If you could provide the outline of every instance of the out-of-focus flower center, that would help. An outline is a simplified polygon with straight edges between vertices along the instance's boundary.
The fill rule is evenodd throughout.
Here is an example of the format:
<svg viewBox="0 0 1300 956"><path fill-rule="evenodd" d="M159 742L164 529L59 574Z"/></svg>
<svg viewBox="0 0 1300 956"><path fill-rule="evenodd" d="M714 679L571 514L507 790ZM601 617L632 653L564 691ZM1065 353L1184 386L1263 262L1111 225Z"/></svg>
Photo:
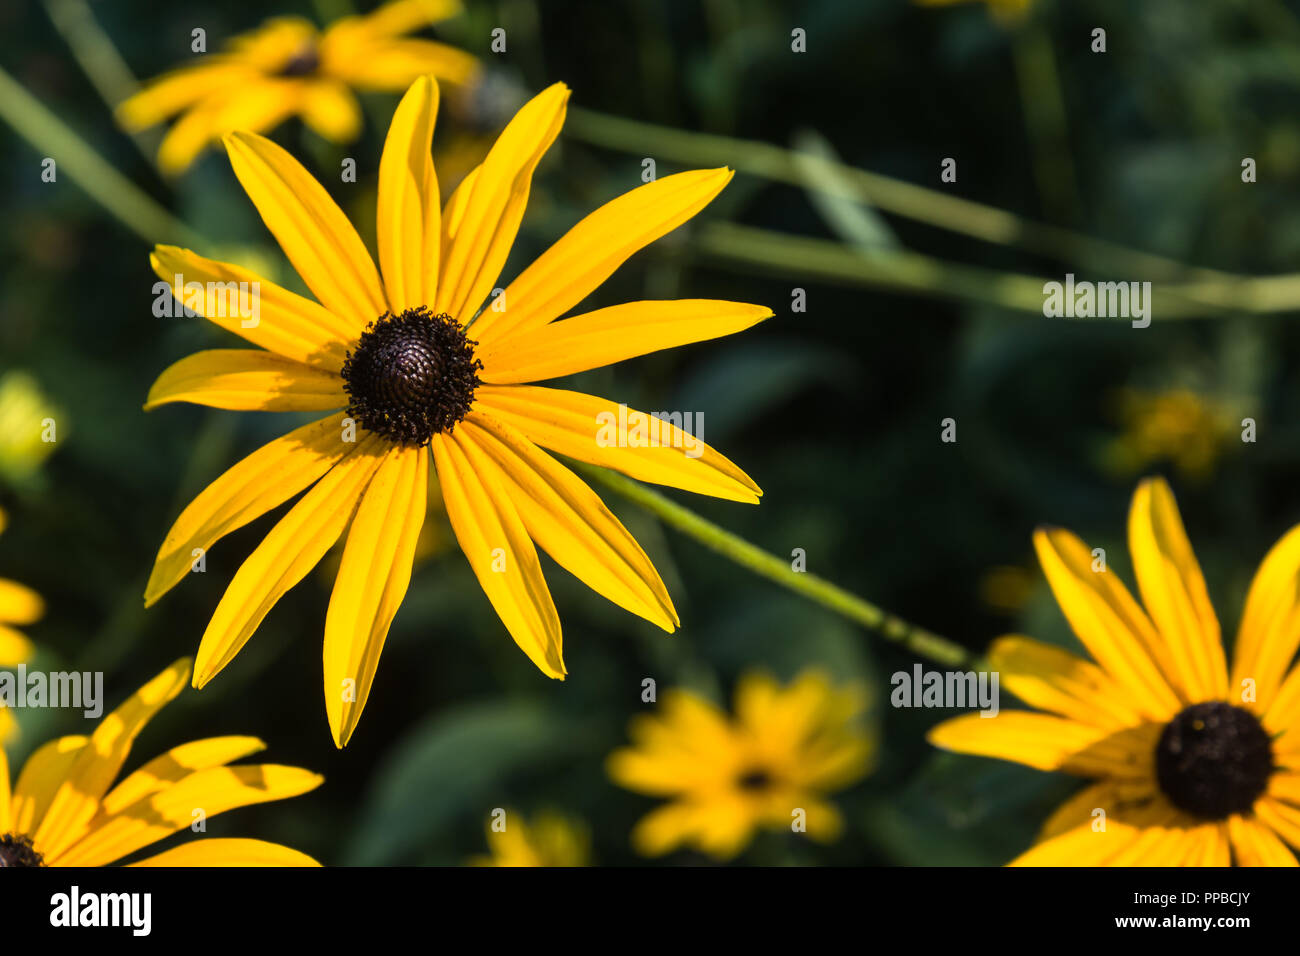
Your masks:
<svg viewBox="0 0 1300 956"><path fill-rule="evenodd" d="M0 867L41 867L45 865L43 855L35 849L30 838L20 834L6 834L0 837Z"/></svg>
<svg viewBox="0 0 1300 956"><path fill-rule="evenodd" d="M483 364L474 357L474 342L468 339L463 328L449 314L432 315L427 308L410 309L396 316L386 313L371 323L361 335L356 348L348 353L341 372L350 401L347 412L367 429L400 444L414 446L425 445L436 432L451 431L469 412L477 386L481 383L476 374Z"/></svg>
<svg viewBox="0 0 1300 956"><path fill-rule="evenodd" d="M316 72L320 64L319 53L315 44L310 42L302 46L280 69L277 75L287 77L297 77L309 75Z"/></svg>
<svg viewBox="0 0 1300 956"><path fill-rule="evenodd" d="M737 787L743 791L753 793L764 791L771 787L774 782L772 777L765 769L757 768L748 771L740 776L737 781Z"/></svg>
<svg viewBox="0 0 1300 956"><path fill-rule="evenodd" d="M1222 702L1210 702L1190 706L1178 714L1164 729L1156 749L1156 774L1160 789L1176 807L1201 818L1219 820L1234 814L1249 812L1257 798L1264 793L1274 766L1270 738L1258 719L1247 710Z"/></svg>

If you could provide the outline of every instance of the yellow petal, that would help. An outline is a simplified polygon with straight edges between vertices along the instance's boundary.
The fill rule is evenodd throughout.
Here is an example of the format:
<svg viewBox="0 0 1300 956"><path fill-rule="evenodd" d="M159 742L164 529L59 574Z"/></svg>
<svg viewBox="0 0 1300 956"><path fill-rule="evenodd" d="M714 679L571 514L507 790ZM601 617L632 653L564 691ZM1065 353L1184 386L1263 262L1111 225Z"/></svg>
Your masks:
<svg viewBox="0 0 1300 956"><path fill-rule="evenodd" d="M210 549L220 538L283 503L317 480L356 446L343 441L342 423L347 413L342 413L308 424L266 445L233 466L202 491L180 515L168 533L158 553L144 596L148 608L190 572L197 555Z"/></svg>
<svg viewBox="0 0 1300 956"><path fill-rule="evenodd" d="M475 80L479 71L478 61L472 56L452 46L424 39L390 39L358 35L322 48L322 69L359 90L372 91L402 91L421 76L432 75L442 82L465 87Z"/></svg>
<svg viewBox="0 0 1300 956"><path fill-rule="evenodd" d="M1240 866L1252 866L1293 867L1300 866L1294 854L1272 830L1259 821L1234 814L1228 821L1229 834L1236 863Z"/></svg>
<svg viewBox="0 0 1300 956"><path fill-rule="evenodd" d="M362 497L347 538L326 617L323 654L326 709L335 744L342 749L353 734L366 703L388 631L409 585L416 544L424 520L428 481L428 452L425 447L397 447L389 452Z"/></svg>
<svg viewBox="0 0 1300 956"><path fill-rule="evenodd" d="M1270 784L1270 795L1260 798L1254 805L1254 812L1260 823L1270 828L1294 848L1300 849L1300 808L1286 804L1272 795L1272 787Z"/></svg>
<svg viewBox="0 0 1300 956"><path fill-rule="evenodd" d="M176 362L162 373L151 388L144 407L146 411L164 404L181 401L232 410L287 411L323 411L346 406L349 400L340 375L257 349L213 349L195 353Z"/></svg>
<svg viewBox="0 0 1300 956"><path fill-rule="evenodd" d="M379 172L377 227L379 258L388 299L394 313L427 305L436 293L440 245L440 198L431 152L431 144L439 102L438 86L428 77L421 77L410 87L394 113L385 142Z"/></svg>
<svg viewBox="0 0 1300 956"><path fill-rule="evenodd" d="M1292 529L1277 542L1260 564L1249 590L1235 646L1229 693L1239 700L1245 679L1253 682L1255 701L1262 707L1276 702L1285 673L1300 646L1300 526Z"/></svg>
<svg viewBox="0 0 1300 956"><path fill-rule="evenodd" d="M496 346L479 351L485 367L480 376L485 383L510 384L545 380L609 365L633 357L740 332L773 315L770 309L760 306L716 300L639 301L606 308L488 341Z"/></svg>
<svg viewBox="0 0 1300 956"><path fill-rule="evenodd" d="M43 616L45 608L43 599L33 589L14 581L0 578L0 623L24 625L33 623ZM4 642L0 639L0 660L5 659Z"/></svg>
<svg viewBox="0 0 1300 956"><path fill-rule="evenodd" d="M0 625L0 667L7 667L14 666L31 658L35 649L31 642L20 632L4 625Z"/></svg>
<svg viewBox="0 0 1300 956"><path fill-rule="evenodd" d="M440 433L433 436L432 449L448 517L459 543L482 588L515 642L545 675L562 679L566 672L563 660L560 622L533 545L525 527L505 489L497 467L476 470L464 446L468 441L460 432Z"/></svg>
<svg viewBox="0 0 1300 956"><path fill-rule="evenodd" d="M1140 714L1128 703L1126 691L1097 666L1064 650L1021 636L1007 636L997 640L989 650L990 669L1001 675L1002 686L1027 704L1083 723L1111 729L1135 725L1141 721Z"/></svg>
<svg viewBox="0 0 1300 956"><path fill-rule="evenodd" d="M473 180L471 189L467 192L454 236L444 232L442 244L442 269L434 313L448 313L463 324L469 321L493 289L515 238L527 203L533 171L560 131L570 90L560 82L547 88L524 105L499 136Z"/></svg>
<svg viewBox="0 0 1300 956"><path fill-rule="evenodd" d="M233 838L209 838L189 842L131 864L135 867L319 867L319 863L311 857L285 846L258 840Z"/></svg>
<svg viewBox="0 0 1300 956"><path fill-rule="evenodd" d="M89 738L84 736L64 736L48 742L34 751L23 765L13 792L10 821L13 832L32 835L40 825L52 801L79 755L89 742Z"/></svg>
<svg viewBox="0 0 1300 956"><path fill-rule="evenodd" d="M458 428L465 430L465 445L475 470L481 473L494 463L504 481L505 493L514 504L529 536L565 569L612 602L671 633L679 622L668 592L645 552L594 492L582 480L511 427L481 412L473 412Z"/></svg>
<svg viewBox="0 0 1300 956"><path fill-rule="evenodd" d="M11 833L11 787L8 762L3 746L0 746L0 833Z"/></svg>
<svg viewBox="0 0 1300 956"><path fill-rule="evenodd" d="M196 659L194 685L201 688L233 659L280 597L307 574L339 538L355 510L358 501L383 455L379 441L371 435L358 440L356 450L336 464L277 524L240 567L213 614L204 633Z"/></svg>
<svg viewBox="0 0 1300 956"><path fill-rule="evenodd" d="M1165 674L1187 704L1225 697L1227 672L1218 622L1207 593L1205 582L1185 532L1172 492L1162 478L1141 481L1134 495L1129 518L1129 543L1138 585L1147 610L1168 650L1173 671Z"/></svg>
<svg viewBox="0 0 1300 956"><path fill-rule="evenodd" d="M304 123L325 139L334 143L350 143L359 136L362 126L362 116L360 104L348 86L335 80L320 80L306 85L302 93L300 110Z"/></svg>
<svg viewBox="0 0 1300 956"><path fill-rule="evenodd" d="M182 658L148 682L122 705L102 719L84 748L79 750L33 836L33 841L50 861L57 859L65 848L80 837L98 809L99 803L120 771L138 734L153 716L183 689L190 676L190 659Z"/></svg>
<svg viewBox="0 0 1300 956"><path fill-rule="evenodd" d="M171 286L176 300L219 326L285 358L332 371L341 370L348 347L354 342L359 331L349 322L338 317L316 303L268 281L243 267L204 258L189 250L174 246L157 245L149 259L156 275ZM189 293L184 289L187 283L200 283L202 290L192 285ZM256 315L239 314L251 312L254 301L257 309Z"/></svg>
<svg viewBox="0 0 1300 956"><path fill-rule="evenodd" d="M234 172L267 226L304 282L326 309L352 322L358 332L388 309L377 270L356 231L326 191L290 154L269 140L252 133L235 132L224 139Z"/></svg>
<svg viewBox="0 0 1300 956"><path fill-rule="evenodd" d="M53 865L85 867L103 866L191 826L196 808L202 810L206 820L234 808L294 797L313 790L323 782L322 776L299 768L276 765L252 765L212 768L191 773L178 782L146 797L101 821L80 840L54 859Z"/></svg>
<svg viewBox="0 0 1300 956"><path fill-rule="evenodd" d="M1086 545L1069 531L1049 528L1037 530L1033 540L1045 575L1061 609L1075 633L1110 677L1127 687L1129 704L1151 719L1169 719L1183 707L1161 672L1169 653L1146 616L1110 567L1094 572L1094 557Z"/></svg>
<svg viewBox="0 0 1300 956"><path fill-rule="evenodd" d="M1012 761L1042 770L1061 770L1083 776L1146 775L1150 770L1146 761L1139 761L1130 737L1076 721L1041 714L1003 710L993 717L970 714L948 720L931 729L926 738L934 745L944 749Z"/></svg>
<svg viewBox="0 0 1300 956"><path fill-rule="evenodd" d="M485 348L507 336L536 328L561 316L588 296L633 254L693 217L723 189L733 174L728 168L684 172L668 176L637 188L609 202L584 218L506 287L505 311L486 310L475 325L474 336Z"/></svg>
<svg viewBox="0 0 1300 956"><path fill-rule="evenodd" d="M642 447L618 440L622 434L635 431L634 416L646 415L610 401L578 392L531 386L483 386L476 391L475 403L540 446L580 461L611 468L639 480L744 503L757 503L762 492L746 473L704 442L668 421L658 421L659 443Z"/></svg>
<svg viewBox="0 0 1300 956"><path fill-rule="evenodd" d="M392 36L406 33L435 22L455 17L463 11L462 4L457 0L393 0L380 6L372 12L361 18L361 26L372 35Z"/></svg>
<svg viewBox="0 0 1300 956"><path fill-rule="evenodd" d="M119 104L115 111L116 118L128 131L137 132L157 124L215 92L235 88L257 75L249 65L231 59L214 56L210 61L191 67L184 67L162 75L150 81L138 92Z"/></svg>
<svg viewBox="0 0 1300 956"><path fill-rule="evenodd" d="M121 812L138 801L167 788L195 771L222 766L265 749L265 744L256 737L230 736L196 741L174 747L161 756L153 759L125 778L103 797L96 816L102 818Z"/></svg>
<svg viewBox="0 0 1300 956"><path fill-rule="evenodd" d="M244 130L251 134L269 131L300 110L304 96L305 84L299 80L269 80L263 77L251 75L243 81L212 93L183 114L167 133L160 144L158 159L160 169L167 175L177 175L187 169L204 149L225 134L235 130Z"/></svg>

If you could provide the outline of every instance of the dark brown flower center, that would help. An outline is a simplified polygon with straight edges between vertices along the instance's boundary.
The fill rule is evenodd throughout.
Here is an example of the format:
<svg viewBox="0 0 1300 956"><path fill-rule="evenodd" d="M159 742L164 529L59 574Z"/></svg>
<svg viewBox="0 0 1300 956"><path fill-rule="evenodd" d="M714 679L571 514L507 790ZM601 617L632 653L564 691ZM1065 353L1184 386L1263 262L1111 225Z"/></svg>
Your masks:
<svg viewBox="0 0 1300 956"><path fill-rule="evenodd" d="M285 77L300 77L315 73L320 65L319 55L315 44L309 43L298 50L280 69L277 75Z"/></svg>
<svg viewBox="0 0 1300 956"><path fill-rule="evenodd" d="M6 834L0 837L0 867L41 867L45 865L43 855L35 849L30 838L20 834Z"/></svg>
<svg viewBox="0 0 1300 956"><path fill-rule="evenodd" d="M1274 767L1271 740L1257 717L1244 709L1222 702L1210 702L1191 706L1183 710L1165 728L1156 747L1156 773L1160 789L1176 807L1201 818L1219 820L1234 814L1249 812L1257 798L1264 792Z"/></svg>
<svg viewBox="0 0 1300 956"><path fill-rule="evenodd" d="M447 314L433 315L424 306L395 315L387 313L370 323L343 364L342 375L350 402L347 412L367 429L400 444L414 446L424 445L438 432L451 431L469 412L479 380L476 373L483 367L461 325Z"/></svg>
<svg viewBox="0 0 1300 956"><path fill-rule="evenodd" d="M765 769L753 769L742 775L737 781L737 785L742 791L757 792L765 790L772 786L773 780L771 776Z"/></svg>

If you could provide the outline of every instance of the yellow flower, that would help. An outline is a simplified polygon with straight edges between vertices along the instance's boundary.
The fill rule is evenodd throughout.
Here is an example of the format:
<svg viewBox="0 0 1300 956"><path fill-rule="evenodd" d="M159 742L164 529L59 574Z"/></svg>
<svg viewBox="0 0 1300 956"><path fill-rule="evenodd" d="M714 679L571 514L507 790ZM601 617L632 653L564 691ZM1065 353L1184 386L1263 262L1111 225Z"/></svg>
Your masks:
<svg viewBox="0 0 1300 956"><path fill-rule="evenodd" d="M746 329L773 314L764 307L713 300L638 301L554 321L585 299L629 256L698 213L731 179L730 169L683 172L634 189L587 216L497 295L496 284L523 215L533 170L561 128L569 91L559 83L530 100L509 123L488 155L441 208L430 148L439 90L430 77L413 84L394 114L379 167L378 268L348 220L321 186L286 151L256 134L234 133L225 140L235 174L317 302L297 295L240 268L167 245L155 248L152 266L183 297L187 282L207 291L187 298L198 312L262 348L206 350L176 362L152 386L146 409L177 400L241 410L338 411L263 447L218 478L181 514L163 544L146 591L147 606L185 577L195 559L221 537L310 488L242 565L206 628L197 657L194 684L201 687L232 660L279 597L308 573L347 530L346 542L325 622L324 681L327 714L336 746L346 745L364 708L386 634L409 583L413 552L425 515L430 457L437 472L449 522L484 591L513 639L547 676L564 677L560 623L533 544L609 600L671 632L679 621L665 587L642 549L588 486L543 449L624 472L635 478L742 502L757 502L760 490L736 465L673 425L656 426L661 441L648 444L606 431L600 422L639 413L583 393L527 384ZM259 284L257 321L229 307L222 283Z"/></svg>
<svg viewBox="0 0 1300 956"><path fill-rule="evenodd" d="M1130 476L1156 463L1170 462L1184 478L1202 480L1212 473L1220 452L1233 429L1233 421L1226 409L1188 389L1180 388L1153 392L1125 389L1116 394L1116 406L1122 432L1106 449L1106 461L1113 472Z"/></svg>
<svg viewBox="0 0 1300 956"><path fill-rule="evenodd" d="M295 114L324 138L340 143L354 140L361 129L361 111L353 91L403 91L419 76L431 74L450 83L469 84L478 69L476 59L447 45L404 35L430 23L455 16L462 10L458 0L396 0L365 16L340 19L321 32L306 19L286 17L271 19L254 31L232 39L223 52L202 56L198 65L181 67L157 78L117 107L118 122L132 132L155 126L176 114L182 114L163 139L157 159L163 172L182 173L208 144L234 130L268 131Z"/></svg>
<svg viewBox="0 0 1300 956"><path fill-rule="evenodd" d="M209 738L175 747L111 786L126 762L135 739L151 718L183 689L190 676L189 660L182 659L170 666L99 723L90 736L62 736L37 749L24 764L11 793L8 760L0 749L0 866L50 866L93 867L109 865L191 826L197 818L207 819L230 809L294 797L317 788L324 778L299 768L274 765L226 765L266 748L259 739L248 737ZM315 860L286 846L250 839L209 838L191 841L134 863L138 866L316 866Z"/></svg>
<svg viewBox="0 0 1300 956"><path fill-rule="evenodd" d="M768 675L750 672L736 684L733 719L705 699L679 688L665 692L658 714L635 717L628 731L634 745L613 752L606 765L612 781L630 790L672 800L639 821L632 834L633 845L642 855L657 856L687 845L718 859L730 859L742 851L759 828L799 832L802 828L817 841L830 842L837 838L843 826L839 811L823 798L830 792L846 787L867 774L875 746L857 719L864 707L864 695L859 688L836 689L820 671L806 671L784 689Z"/></svg>
<svg viewBox="0 0 1300 956"><path fill-rule="evenodd" d="M1140 482L1129 514L1128 539L1144 609L1078 537L1062 529L1039 529L1034 538L1040 561L1063 614L1096 663L1022 636L1005 636L994 643L988 656L1003 685L1026 703L1051 713L1003 710L994 719L972 714L942 723L930 732L931 741L942 748L1019 762L1038 769L1065 771L1094 781L1047 820L1036 845L1014 862L1023 865L1297 865L1290 846L1300 847L1300 668L1289 668L1300 641L1300 526L1290 530L1265 557L1250 588L1229 671L1217 619L1170 489L1161 478Z"/></svg>
<svg viewBox="0 0 1300 956"><path fill-rule="evenodd" d="M497 831L490 822L486 831L490 854L471 859L471 865L494 867L582 867L588 865L590 857L590 839L586 828L575 819L552 811L542 811L534 816L531 823L526 822L518 812L511 810L505 813L505 828Z"/></svg>
<svg viewBox="0 0 1300 956"><path fill-rule="evenodd" d="M0 668L15 667L31 658L34 649L29 639L13 626L31 624L42 618L44 611L44 602L36 592L25 586L11 580L0 578ZM11 735L14 727L13 719L4 706L0 704L0 745ZM7 521L5 512L0 508L0 532L4 531Z"/></svg>
<svg viewBox="0 0 1300 956"><path fill-rule="evenodd" d="M20 483L30 478L57 446L57 442L49 439L59 437L59 429L66 436L67 417L42 391L36 379L26 372L12 371L0 376L0 476ZM51 434L47 424L57 429Z"/></svg>

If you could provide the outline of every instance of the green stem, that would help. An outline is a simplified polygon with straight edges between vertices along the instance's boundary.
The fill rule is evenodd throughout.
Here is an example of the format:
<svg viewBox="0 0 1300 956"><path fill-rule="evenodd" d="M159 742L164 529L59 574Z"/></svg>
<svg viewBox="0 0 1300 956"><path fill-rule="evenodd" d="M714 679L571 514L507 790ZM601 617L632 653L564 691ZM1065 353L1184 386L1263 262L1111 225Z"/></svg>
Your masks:
<svg viewBox="0 0 1300 956"><path fill-rule="evenodd" d="M814 574L794 571L788 561L763 550L643 485L607 469L574 463L579 471L657 516L660 520L738 564L872 630L909 651L945 666L960 667L970 664L975 658L968 650L948 640L909 623Z"/></svg>
<svg viewBox="0 0 1300 956"><path fill-rule="evenodd" d="M1226 278L1220 271L1191 267L1177 261L1057 227L1027 220L1010 212L813 155L803 154L767 143L686 131L642 122L572 106L567 111L565 135L600 147L699 166L728 166L745 173L842 198L871 204L884 211L993 243L1014 246L1097 269L1121 269L1126 273L1209 281ZM824 164L827 176L809 176L818 164Z"/></svg>
<svg viewBox="0 0 1300 956"><path fill-rule="evenodd" d="M41 155L56 160L56 174L66 174L107 210L147 243L173 242L200 247L206 243L202 236L180 221L102 158L95 150L0 67L0 116Z"/></svg>
<svg viewBox="0 0 1300 956"><path fill-rule="evenodd" d="M1050 37L1040 17L1030 20L1014 33L1011 46L1028 136L1033 155L1033 169L1039 192L1051 217L1068 223L1075 220L1078 207L1077 178L1069 149L1067 113Z"/></svg>

